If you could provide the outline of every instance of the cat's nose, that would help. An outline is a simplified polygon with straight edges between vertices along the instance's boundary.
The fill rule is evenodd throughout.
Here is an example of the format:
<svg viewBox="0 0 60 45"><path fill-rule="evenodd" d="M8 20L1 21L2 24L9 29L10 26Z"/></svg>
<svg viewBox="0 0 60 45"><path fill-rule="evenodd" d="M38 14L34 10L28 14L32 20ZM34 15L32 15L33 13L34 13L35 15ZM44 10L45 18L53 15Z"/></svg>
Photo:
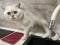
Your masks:
<svg viewBox="0 0 60 45"><path fill-rule="evenodd" d="M14 18L14 15L11 16Z"/></svg>

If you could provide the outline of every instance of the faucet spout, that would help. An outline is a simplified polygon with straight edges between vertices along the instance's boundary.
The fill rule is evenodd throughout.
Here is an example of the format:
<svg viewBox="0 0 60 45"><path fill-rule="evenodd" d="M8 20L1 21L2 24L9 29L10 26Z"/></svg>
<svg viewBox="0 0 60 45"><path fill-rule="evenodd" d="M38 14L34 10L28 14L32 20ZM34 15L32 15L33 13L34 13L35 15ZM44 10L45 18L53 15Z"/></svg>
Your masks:
<svg viewBox="0 0 60 45"><path fill-rule="evenodd" d="M50 30L54 30L53 29L55 22L57 15L60 9L60 3L55 9L53 12L53 14L52 14L50 22L49 27Z"/></svg>

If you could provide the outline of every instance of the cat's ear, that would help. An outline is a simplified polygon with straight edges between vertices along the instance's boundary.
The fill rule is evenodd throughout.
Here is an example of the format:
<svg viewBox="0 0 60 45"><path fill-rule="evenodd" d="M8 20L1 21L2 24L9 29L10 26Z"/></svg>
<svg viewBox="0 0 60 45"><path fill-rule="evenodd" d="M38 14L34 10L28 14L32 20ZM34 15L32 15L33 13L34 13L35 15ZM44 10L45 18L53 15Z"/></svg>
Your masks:
<svg viewBox="0 0 60 45"><path fill-rule="evenodd" d="M19 3L15 5L17 6L16 7L20 8L21 4Z"/></svg>
<svg viewBox="0 0 60 45"><path fill-rule="evenodd" d="M5 10L5 7L4 6L0 6L1 9L4 10Z"/></svg>

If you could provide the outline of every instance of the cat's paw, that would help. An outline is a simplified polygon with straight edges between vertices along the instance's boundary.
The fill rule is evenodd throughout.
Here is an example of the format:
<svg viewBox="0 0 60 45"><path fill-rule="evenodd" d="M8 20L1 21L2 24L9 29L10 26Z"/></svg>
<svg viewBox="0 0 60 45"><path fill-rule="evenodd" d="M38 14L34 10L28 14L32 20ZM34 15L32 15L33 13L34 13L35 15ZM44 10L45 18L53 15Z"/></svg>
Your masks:
<svg viewBox="0 0 60 45"><path fill-rule="evenodd" d="M23 40L27 40L28 36L24 36L20 39Z"/></svg>
<svg viewBox="0 0 60 45"><path fill-rule="evenodd" d="M58 40L58 38L56 37L52 37L52 40Z"/></svg>
<svg viewBox="0 0 60 45"><path fill-rule="evenodd" d="M59 35L56 34L53 38L52 36L52 40L58 40L59 39Z"/></svg>
<svg viewBox="0 0 60 45"><path fill-rule="evenodd" d="M58 39L59 41L60 39L60 38Z"/></svg>
<svg viewBox="0 0 60 45"><path fill-rule="evenodd" d="M43 33L42 38L44 38L50 37L50 34L48 33L44 34Z"/></svg>

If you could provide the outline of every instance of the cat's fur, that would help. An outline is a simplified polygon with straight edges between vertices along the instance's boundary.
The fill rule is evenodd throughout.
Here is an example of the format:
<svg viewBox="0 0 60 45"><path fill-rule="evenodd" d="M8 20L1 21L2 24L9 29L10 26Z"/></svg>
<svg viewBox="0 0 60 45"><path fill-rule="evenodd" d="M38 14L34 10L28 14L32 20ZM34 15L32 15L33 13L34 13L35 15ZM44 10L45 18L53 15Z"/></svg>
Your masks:
<svg viewBox="0 0 60 45"><path fill-rule="evenodd" d="M20 4L17 5L14 5L8 6L4 9L5 11L4 12L4 16L7 18L17 22L16 25L19 21L24 27L24 31L25 31L23 39L27 39L27 38L29 35L30 29L36 24L41 25L44 29L46 32L45 34L41 34L40 36L44 38L49 36L51 32L50 31L48 28L48 24L46 20L45 20L43 16L40 12L36 12L38 11L32 8L31 9L27 8L25 9L24 7L24 9L20 7ZM14 13L15 10L15 15ZM16 11L17 11L17 12L16 13Z"/></svg>

